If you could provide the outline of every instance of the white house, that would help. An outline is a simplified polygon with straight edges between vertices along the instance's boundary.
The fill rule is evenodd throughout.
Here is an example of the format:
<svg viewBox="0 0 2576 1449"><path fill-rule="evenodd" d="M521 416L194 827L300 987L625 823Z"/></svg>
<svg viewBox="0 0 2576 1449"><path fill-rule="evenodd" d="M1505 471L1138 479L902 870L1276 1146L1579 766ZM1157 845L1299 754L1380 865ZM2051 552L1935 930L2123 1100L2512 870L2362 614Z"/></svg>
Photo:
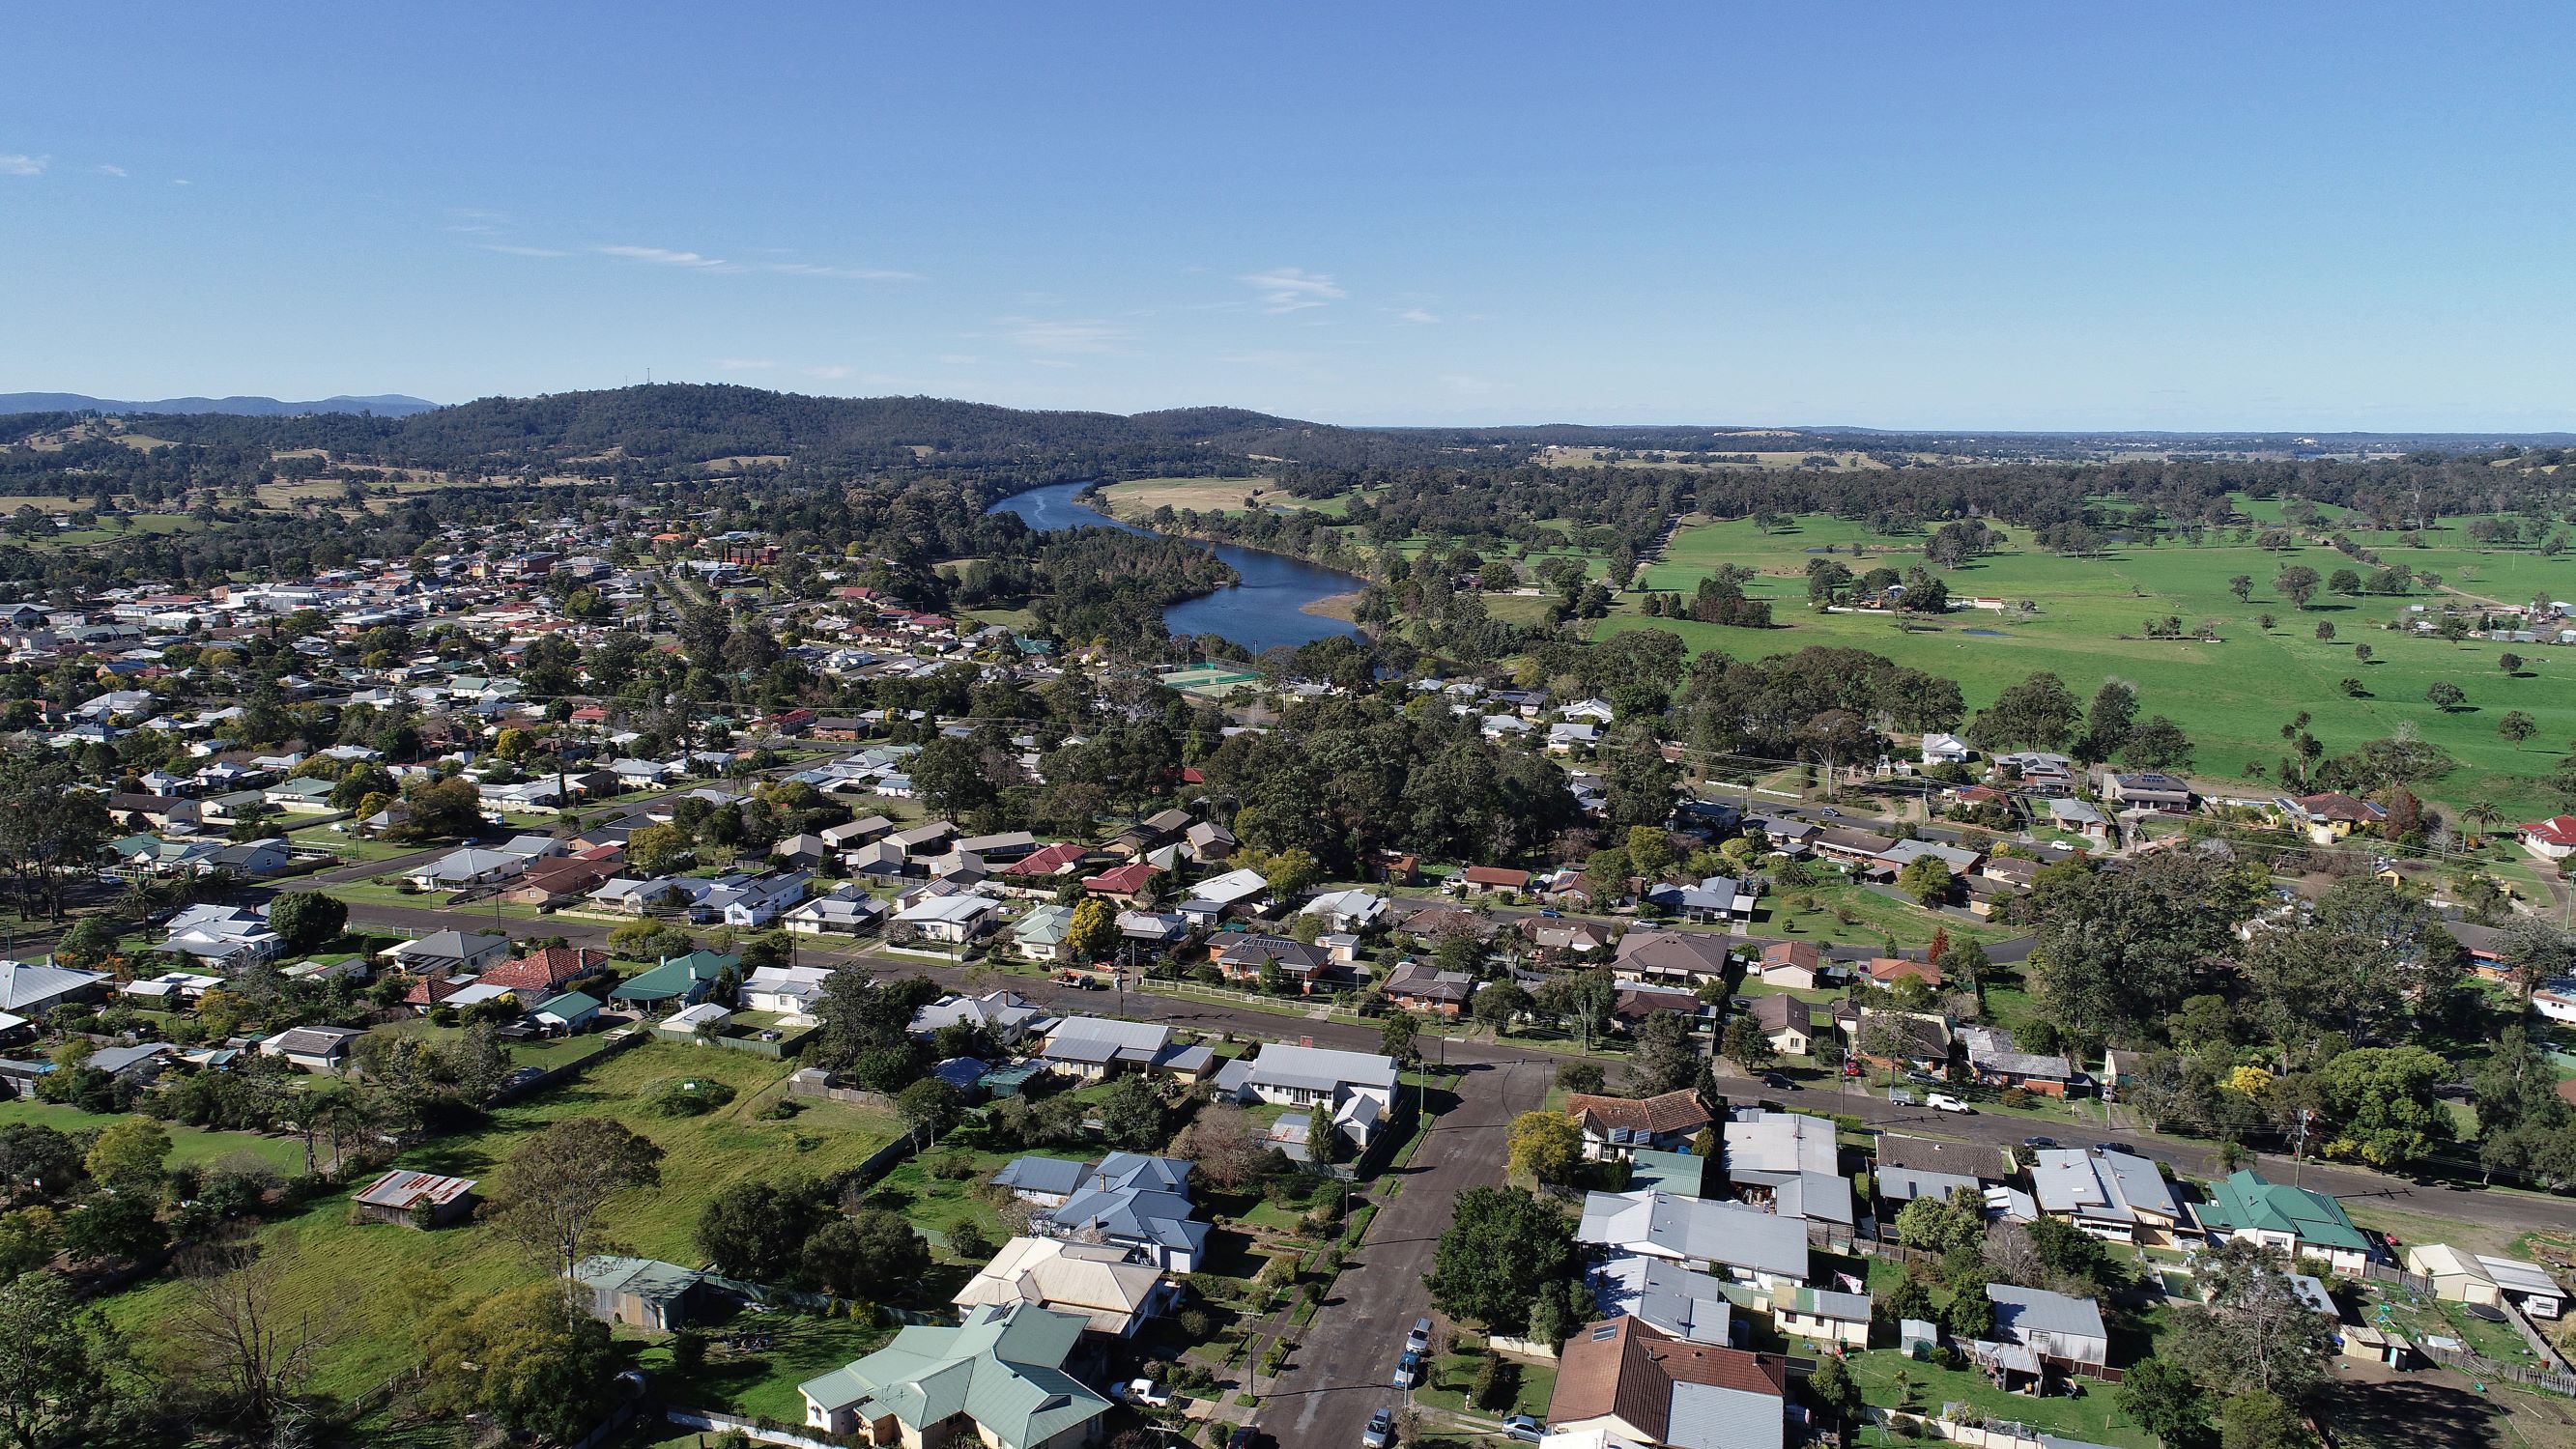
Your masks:
<svg viewBox="0 0 2576 1449"><path fill-rule="evenodd" d="M945 896L924 897L895 915L895 923L910 927L923 939L948 944L963 944L973 940L990 924L989 917L999 904L991 898L971 893Z"/></svg>
<svg viewBox="0 0 2576 1449"><path fill-rule="evenodd" d="M1365 1150L1394 1110L1399 1074L1394 1059L1382 1055L1274 1043L1263 1046L1257 1056L1232 1060L1218 1071L1214 1080L1219 1096L1329 1112L1334 1126L1358 1149Z"/></svg>

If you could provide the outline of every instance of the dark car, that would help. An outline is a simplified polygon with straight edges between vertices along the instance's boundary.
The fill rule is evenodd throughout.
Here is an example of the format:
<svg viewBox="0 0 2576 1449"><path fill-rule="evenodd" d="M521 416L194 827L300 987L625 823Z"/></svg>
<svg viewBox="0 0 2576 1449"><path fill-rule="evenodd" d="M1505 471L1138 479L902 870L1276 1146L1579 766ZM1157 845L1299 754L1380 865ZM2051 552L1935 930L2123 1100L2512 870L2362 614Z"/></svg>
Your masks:
<svg viewBox="0 0 2576 1449"><path fill-rule="evenodd" d="M2098 1141L2090 1144L2092 1150L2102 1152L2115 1152L2130 1155L2139 1155L2133 1147L2122 1143L2106 1141Z"/></svg>
<svg viewBox="0 0 2576 1449"><path fill-rule="evenodd" d="M1765 1074L1762 1080L1765 1087L1773 1090L1792 1091L1797 1089L1796 1083L1784 1074L1776 1072L1770 1072Z"/></svg>
<svg viewBox="0 0 2576 1449"><path fill-rule="evenodd" d="M2052 1136L2037 1135L2024 1138L2022 1146L2034 1150L2055 1149L2059 1144Z"/></svg>

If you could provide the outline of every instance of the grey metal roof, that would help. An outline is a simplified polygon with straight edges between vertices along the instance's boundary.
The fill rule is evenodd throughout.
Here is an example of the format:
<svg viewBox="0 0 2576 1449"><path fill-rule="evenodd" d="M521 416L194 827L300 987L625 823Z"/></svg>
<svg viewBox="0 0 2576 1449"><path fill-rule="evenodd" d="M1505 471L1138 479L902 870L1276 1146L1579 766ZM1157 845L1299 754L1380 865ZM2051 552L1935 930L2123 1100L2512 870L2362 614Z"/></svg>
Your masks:
<svg viewBox="0 0 2576 1449"><path fill-rule="evenodd" d="M1676 1380L1672 1386L1668 1423L1663 1442L1675 1449L1776 1449L1785 1442L1786 1421L1780 1396Z"/></svg>

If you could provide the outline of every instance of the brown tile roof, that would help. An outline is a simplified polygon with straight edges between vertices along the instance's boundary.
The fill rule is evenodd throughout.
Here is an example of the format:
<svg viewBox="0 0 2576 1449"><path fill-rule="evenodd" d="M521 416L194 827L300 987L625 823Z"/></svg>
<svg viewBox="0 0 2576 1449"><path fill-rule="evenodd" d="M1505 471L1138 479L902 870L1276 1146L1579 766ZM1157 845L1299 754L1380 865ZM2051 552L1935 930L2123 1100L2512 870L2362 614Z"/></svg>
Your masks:
<svg viewBox="0 0 2576 1449"><path fill-rule="evenodd" d="M1749 1015L1767 1031L1778 1031L1793 1027L1812 1033L1815 1028L1815 1013L1812 1004L1795 997L1784 995L1768 995L1755 998Z"/></svg>
<svg viewBox="0 0 2576 1449"><path fill-rule="evenodd" d="M1461 875L1466 884L1493 886L1514 889L1524 889L1529 885L1530 873L1524 870L1485 866L1474 866L1466 869Z"/></svg>
<svg viewBox="0 0 2576 1449"><path fill-rule="evenodd" d="M1599 1135L1613 1128L1644 1130L1659 1135L1693 1132L1712 1123L1713 1118L1693 1090L1685 1089L1641 1099L1575 1094L1568 1097L1565 1112Z"/></svg>
<svg viewBox="0 0 2576 1449"><path fill-rule="evenodd" d="M605 967L610 959L606 950L565 946L545 948L518 959L503 963L484 972L478 980L483 983L502 986L517 991L539 991L553 993L575 979Z"/></svg>
<svg viewBox="0 0 2576 1449"><path fill-rule="evenodd" d="M2001 1182L2012 1178L2017 1170L2008 1151L2000 1146L1882 1133L1875 1141L1877 1160L1881 1171L1892 1168L1923 1172L1941 1172Z"/></svg>
<svg viewBox="0 0 2576 1449"><path fill-rule="evenodd" d="M1822 963L1822 950L1816 943L1805 941L1777 941L1763 948L1760 959L1765 968L1793 966L1813 970Z"/></svg>
<svg viewBox="0 0 2576 1449"><path fill-rule="evenodd" d="M1883 984L1892 984L1906 977L1915 977L1936 988L1943 982L1941 969L1929 963L1907 959L1881 957L1868 962L1868 971L1873 979Z"/></svg>
<svg viewBox="0 0 2576 1449"><path fill-rule="evenodd" d="M1678 1381L1786 1398L1785 1362L1777 1356L1677 1340L1630 1315L1587 1326L1565 1343L1547 1417L1554 1424L1576 1424L1613 1415L1661 1444L1668 1434L1673 1387Z"/></svg>

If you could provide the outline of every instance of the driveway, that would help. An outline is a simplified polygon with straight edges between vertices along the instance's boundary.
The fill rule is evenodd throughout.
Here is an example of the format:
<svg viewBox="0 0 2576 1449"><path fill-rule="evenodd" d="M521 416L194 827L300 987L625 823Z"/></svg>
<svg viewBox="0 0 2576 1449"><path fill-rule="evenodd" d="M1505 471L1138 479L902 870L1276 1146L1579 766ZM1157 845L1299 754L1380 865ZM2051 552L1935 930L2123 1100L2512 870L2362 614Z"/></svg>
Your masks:
<svg viewBox="0 0 2576 1449"><path fill-rule="evenodd" d="M1431 1270L1439 1236L1449 1225L1455 1197L1466 1188L1503 1182L1506 1130L1513 1117L1540 1106L1552 1079L1552 1062L1519 1060L1475 1063L1461 1076L1458 1104L1435 1120L1409 1167L1396 1176L1401 1190L1375 1218L1328 1299L1293 1349L1291 1364L1252 1420L1279 1444L1344 1449L1357 1445L1369 1416L1379 1408L1400 1408L1407 1397L1389 1385L1405 1332L1415 1319L1431 1312L1425 1279Z"/></svg>

